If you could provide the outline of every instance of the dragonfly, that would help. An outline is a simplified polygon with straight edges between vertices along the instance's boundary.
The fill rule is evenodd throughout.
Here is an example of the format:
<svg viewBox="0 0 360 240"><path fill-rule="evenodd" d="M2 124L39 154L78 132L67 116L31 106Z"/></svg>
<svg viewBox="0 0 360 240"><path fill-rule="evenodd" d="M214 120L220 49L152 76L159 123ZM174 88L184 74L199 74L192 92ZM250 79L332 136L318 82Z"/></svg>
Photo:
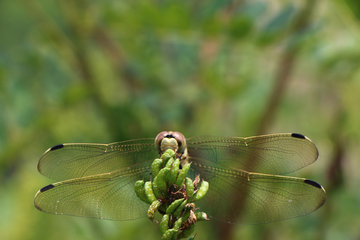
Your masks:
<svg viewBox="0 0 360 240"><path fill-rule="evenodd" d="M70 143L57 145L49 149L43 154L38 163L38 172L58 182L45 186L36 193L34 201L35 206L38 210L49 213L114 220L131 220L147 216L148 205L137 198L134 189L135 182L142 179L149 180L151 176L151 162L169 148L173 149L181 161L182 167L187 163L191 163L191 168L188 174L192 180L198 174L209 183L209 189L206 196L195 204L203 211L207 213L208 217L231 223L248 224L266 223L306 215L320 208L326 200L326 193L324 188L316 182L305 178L287 176L283 175L300 169L316 161L319 154L317 148L310 139L300 134L294 133L273 134L249 137L224 137L206 136L194 137L187 139L179 132L166 131L158 134L156 138L148 138L105 144L79 143Z"/></svg>

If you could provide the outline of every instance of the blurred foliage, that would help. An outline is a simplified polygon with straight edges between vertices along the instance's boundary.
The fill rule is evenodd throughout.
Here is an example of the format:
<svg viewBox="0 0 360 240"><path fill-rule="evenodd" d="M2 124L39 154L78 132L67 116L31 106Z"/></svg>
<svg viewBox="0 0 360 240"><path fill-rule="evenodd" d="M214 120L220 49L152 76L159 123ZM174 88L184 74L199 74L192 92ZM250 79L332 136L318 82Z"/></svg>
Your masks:
<svg viewBox="0 0 360 240"><path fill-rule="evenodd" d="M65 142L112 142L145 137L155 137L161 130L176 130L188 137L198 135L248 136L259 134L282 132L299 132L311 138L319 148L320 156L318 162L295 174L320 182L328 192L328 200L322 208L308 216L262 225L230 225L215 221L198 223L196 239L219 239L224 230L228 231L229 239L360 239L360 209L359 145L360 141L360 74L359 70L360 56L360 2L353 0L310 1L260 0L253 1L237 0L210 0L188 1L160 0L107 1L85 0L72 1L19 0L0 2L0 240L31 239L160 239L158 228L144 219L125 222L117 222L52 215L39 212L33 205L33 198L37 190L52 182L39 174L36 168L37 160L48 147Z"/></svg>

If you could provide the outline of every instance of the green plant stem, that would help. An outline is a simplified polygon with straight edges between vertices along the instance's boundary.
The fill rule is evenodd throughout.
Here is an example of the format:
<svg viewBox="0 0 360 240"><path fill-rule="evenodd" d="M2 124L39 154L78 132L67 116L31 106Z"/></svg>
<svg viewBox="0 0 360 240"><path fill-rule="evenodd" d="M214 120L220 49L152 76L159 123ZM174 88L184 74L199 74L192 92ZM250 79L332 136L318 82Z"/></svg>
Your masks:
<svg viewBox="0 0 360 240"><path fill-rule="evenodd" d="M162 234L162 239L179 239L184 238L195 239L190 236L194 231L197 221L208 220L206 213L202 212L195 213L195 201L198 201L206 195L209 185L205 180L198 184L200 176L197 176L194 181L186 177L191 164L187 164L180 169L178 165L178 160L173 150L167 149L160 159L155 159L151 168L154 179L145 183L141 180L137 181L135 185L135 191L140 200L149 204L148 217L152 222L156 211L160 209L159 213L163 215L160 225L160 229Z"/></svg>

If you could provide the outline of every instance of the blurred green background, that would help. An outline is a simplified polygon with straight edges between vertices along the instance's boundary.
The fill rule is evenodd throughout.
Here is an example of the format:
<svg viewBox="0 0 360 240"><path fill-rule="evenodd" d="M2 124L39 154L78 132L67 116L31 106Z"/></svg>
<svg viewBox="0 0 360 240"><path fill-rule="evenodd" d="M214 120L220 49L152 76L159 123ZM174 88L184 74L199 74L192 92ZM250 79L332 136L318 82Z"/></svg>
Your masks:
<svg viewBox="0 0 360 240"><path fill-rule="evenodd" d="M360 148L360 2L355 0L304 1L266 0L199 0L195 1L161 0L102 1L90 0L19 0L15 1L0 1L0 240L42 239L66 240L79 239L160 239L159 226L146 219L122 222L52 215L37 211L33 205L33 197L40 188L53 182L37 172L37 161L46 149L57 144L69 142L87 142L106 143L146 137L154 137L162 130L178 130L187 137L204 135L245 136L283 132L297 132L309 136L318 147L320 156L316 163L293 175L318 181L327 191L328 197L324 206L308 216L261 225L229 225L217 221L201 222L196 226L197 239L226 239L222 234L226 231L231 239L360 239L360 233Z"/></svg>

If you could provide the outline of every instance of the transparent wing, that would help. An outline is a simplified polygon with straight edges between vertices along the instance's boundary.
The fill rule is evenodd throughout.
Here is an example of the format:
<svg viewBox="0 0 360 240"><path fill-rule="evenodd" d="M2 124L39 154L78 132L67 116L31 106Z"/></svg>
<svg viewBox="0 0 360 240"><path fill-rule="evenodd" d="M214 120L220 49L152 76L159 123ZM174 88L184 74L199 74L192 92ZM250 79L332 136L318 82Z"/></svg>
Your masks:
<svg viewBox="0 0 360 240"><path fill-rule="evenodd" d="M100 174L113 172L117 170L136 165L148 161L152 161L159 156L154 147L154 139L139 139L137 140L133 140L109 144L63 144L55 146L47 150L40 159L38 165L38 171L42 174L50 178L60 181L70 179L78 178Z"/></svg>
<svg viewBox="0 0 360 240"><path fill-rule="evenodd" d="M270 174L285 174L295 171L312 163L318 158L318 151L316 147L309 138L299 134L289 134L275 134L258 136L245 138L233 137L196 137L188 139L187 144L190 161L195 161L190 158L204 160L204 164L208 166L215 164L219 164L228 168L244 170L250 172L254 172Z"/></svg>
<svg viewBox="0 0 360 240"><path fill-rule="evenodd" d="M192 174L198 173L210 183L210 189L205 199L199 202L210 216L229 222L240 223L257 223L273 221L302 215L312 212L322 205L327 195L321 186L309 180L261 174L247 173L246 171L280 174L294 171L315 161L318 155L317 149L308 138L298 134L278 134L246 138L206 137L197 137L188 140L188 148L190 159L193 163ZM53 147L44 153L39 162L38 169L44 175L57 180L69 180L49 185L40 190L35 197L35 206L42 211L59 214L120 220L127 220L145 216L148 205L138 200L133 189L136 180L149 177L149 167L151 163L158 155L154 147L154 139L142 139L110 144L64 144Z"/></svg>
<svg viewBox="0 0 360 240"><path fill-rule="evenodd" d="M233 170L219 166L209 167L203 167L201 160L198 164L193 163L193 174L201 172L201 176L209 182L209 190L205 197L197 203L201 210L205 212L211 217L224 221L232 223L253 224L264 223L291 218L308 214L316 210L324 204L326 197L325 191L318 183L302 178L288 177L264 174L249 173L239 170Z"/></svg>
<svg viewBox="0 0 360 240"><path fill-rule="evenodd" d="M138 199L134 190L134 185L137 180L141 179L145 176L149 177L150 166L146 162L129 168L122 169L112 172L68 180L49 185L43 188L36 194L34 202L36 208L42 211L55 214L63 214L75 216L88 217L103 219L120 220L128 220L145 217L149 206Z"/></svg>
<svg viewBox="0 0 360 240"><path fill-rule="evenodd" d="M187 141L188 145L189 160L192 164L192 175L200 173L201 177L209 182L209 190L206 196L197 205L201 206L201 210L207 212L210 216L227 222L252 224L263 223L295 217L313 212L323 204L326 198L325 190L318 184L310 180L272 175L273 174L282 174L295 171L314 162L319 155L316 147L311 140L300 134L274 134L246 138L218 137L197 137L191 138Z"/></svg>

